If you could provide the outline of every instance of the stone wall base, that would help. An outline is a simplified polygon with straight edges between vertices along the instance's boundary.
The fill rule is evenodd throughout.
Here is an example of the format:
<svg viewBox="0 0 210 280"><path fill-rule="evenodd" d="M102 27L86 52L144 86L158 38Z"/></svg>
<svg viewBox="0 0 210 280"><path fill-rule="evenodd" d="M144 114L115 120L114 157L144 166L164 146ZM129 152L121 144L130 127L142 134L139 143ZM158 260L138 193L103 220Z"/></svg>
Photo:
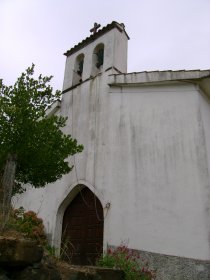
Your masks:
<svg viewBox="0 0 210 280"><path fill-rule="evenodd" d="M152 270L156 270L157 280L210 280L210 260L208 261L199 260L187 258L160 254L143 251L139 251L133 250L137 253L147 262L148 262L149 266Z"/></svg>

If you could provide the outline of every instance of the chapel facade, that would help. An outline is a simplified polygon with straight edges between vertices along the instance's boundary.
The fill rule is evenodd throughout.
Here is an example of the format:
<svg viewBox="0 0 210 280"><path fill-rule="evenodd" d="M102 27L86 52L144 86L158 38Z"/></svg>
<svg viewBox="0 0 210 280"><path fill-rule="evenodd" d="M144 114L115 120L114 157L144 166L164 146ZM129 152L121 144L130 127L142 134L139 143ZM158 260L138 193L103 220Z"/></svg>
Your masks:
<svg viewBox="0 0 210 280"><path fill-rule="evenodd" d="M62 252L63 238L70 241L69 252L72 256L72 262L76 264L93 264L98 256L110 246L119 246L123 241L131 249L141 254L149 263L151 267L157 269L158 279L209 279L210 275L210 123L210 70L174 71L160 71L127 73L127 45L129 37L123 24L113 22L98 30L94 29L94 33L66 52L66 60L62 100L53 104L48 114L57 114L68 118L64 132L70 134L85 146L83 152L68 159L74 169L60 180L41 189L30 189L16 199L16 206L22 206L26 209L35 211L44 220L45 228L52 245Z"/></svg>

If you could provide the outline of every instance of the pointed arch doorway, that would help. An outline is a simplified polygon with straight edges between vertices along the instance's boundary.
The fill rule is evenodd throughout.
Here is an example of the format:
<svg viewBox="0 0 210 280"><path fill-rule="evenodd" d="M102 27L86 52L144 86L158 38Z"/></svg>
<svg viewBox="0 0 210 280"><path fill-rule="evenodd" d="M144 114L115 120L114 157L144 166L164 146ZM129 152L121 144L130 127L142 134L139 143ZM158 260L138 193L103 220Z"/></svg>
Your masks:
<svg viewBox="0 0 210 280"><path fill-rule="evenodd" d="M62 234L61 254L63 259L77 265L94 265L98 256L102 254L103 250L103 229L104 225L103 220L103 209L101 204L99 200L90 189L82 185L79 192L66 209L63 217Z"/></svg>

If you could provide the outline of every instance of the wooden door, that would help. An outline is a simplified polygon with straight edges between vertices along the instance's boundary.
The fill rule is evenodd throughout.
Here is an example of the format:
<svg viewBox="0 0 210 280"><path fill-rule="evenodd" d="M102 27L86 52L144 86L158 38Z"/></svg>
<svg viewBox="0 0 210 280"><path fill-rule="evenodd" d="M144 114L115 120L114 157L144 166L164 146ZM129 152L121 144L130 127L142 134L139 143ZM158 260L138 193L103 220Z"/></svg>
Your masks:
<svg viewBox="0 0 210 280"><path fill-rule="evenodd" d="M61 248L61 253L63 258L67 261L71 261L72 264L83 265L94 265L97 258L102 254L103 248L103 209L101 204L98 198L86 187L84 187L73 200L67 208L64 214L62 232L63 232Z"/></svg>

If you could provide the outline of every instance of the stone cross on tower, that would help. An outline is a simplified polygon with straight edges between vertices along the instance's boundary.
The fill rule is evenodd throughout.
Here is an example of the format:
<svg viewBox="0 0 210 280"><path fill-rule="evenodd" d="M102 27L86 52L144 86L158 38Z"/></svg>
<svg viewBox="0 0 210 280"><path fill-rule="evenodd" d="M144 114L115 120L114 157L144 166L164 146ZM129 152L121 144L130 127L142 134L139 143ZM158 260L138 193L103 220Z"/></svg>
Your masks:
<svg viewBox="0 0 210 280"><path fill-rule="evenodd" d="M96 34L98 27L99 29L101 25L95 22L94 25L95 26L91 29L90 30L91 34L92 32L94 36L95 32Z"/></svg>

